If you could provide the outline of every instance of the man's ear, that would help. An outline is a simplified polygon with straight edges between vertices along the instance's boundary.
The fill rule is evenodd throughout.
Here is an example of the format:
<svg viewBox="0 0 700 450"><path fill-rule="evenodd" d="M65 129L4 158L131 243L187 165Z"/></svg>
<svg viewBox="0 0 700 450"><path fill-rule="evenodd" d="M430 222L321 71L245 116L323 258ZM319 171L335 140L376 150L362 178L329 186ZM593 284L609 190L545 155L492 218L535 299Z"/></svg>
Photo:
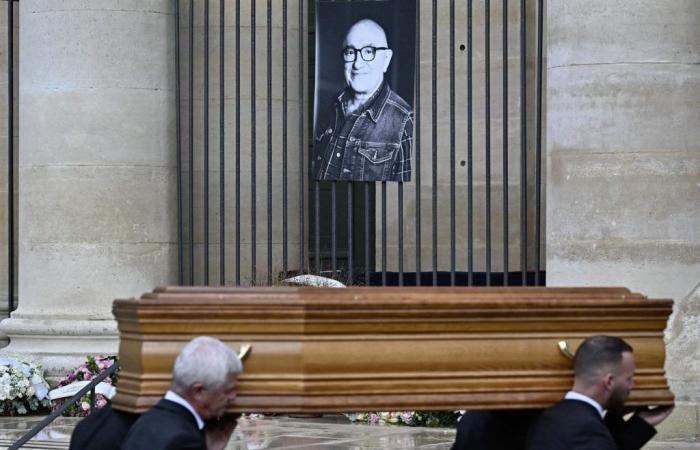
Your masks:
<svg viewBox="0 0 700 450"><path fill-rule="evenodd" d="M204 388L203 384L199 383L196 383L191 386L189 390L192 397L195 399L199 400L205 389Z"/></svg>
<svg viewBox="0 0 700 450"><path fill-rule="evenodd" d="M393 50L389 49L384 51L383 50L384 56L384 65L383 70L384 74L387 71L391 61L393 54Z"/></svg>
<svg viewBox="0 0 700 450"><path fill-rule="evenodd" d="M603 380L604 386L606 391L612 391L614 387L614 376L612 373L608 372L603 376Z"/></svg>

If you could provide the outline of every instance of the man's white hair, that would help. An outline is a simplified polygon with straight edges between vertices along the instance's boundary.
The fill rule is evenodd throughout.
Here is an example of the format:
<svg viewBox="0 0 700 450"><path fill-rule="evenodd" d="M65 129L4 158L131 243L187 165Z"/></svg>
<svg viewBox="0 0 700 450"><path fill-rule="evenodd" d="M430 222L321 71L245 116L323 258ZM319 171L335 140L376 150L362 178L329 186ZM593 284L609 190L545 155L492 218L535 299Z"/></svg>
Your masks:
<svg viewBox="0 0 700 450"><path fill-rule="evenodd" d="M187 390L197 383L201 383L206 390L217 389L224 385L231 374L237 374L242 372L242 365L240 359L234 351L219 340L208 336L200 336L187 343L178 356L174 364L172 386L174 390L179 391Z"/></svg>

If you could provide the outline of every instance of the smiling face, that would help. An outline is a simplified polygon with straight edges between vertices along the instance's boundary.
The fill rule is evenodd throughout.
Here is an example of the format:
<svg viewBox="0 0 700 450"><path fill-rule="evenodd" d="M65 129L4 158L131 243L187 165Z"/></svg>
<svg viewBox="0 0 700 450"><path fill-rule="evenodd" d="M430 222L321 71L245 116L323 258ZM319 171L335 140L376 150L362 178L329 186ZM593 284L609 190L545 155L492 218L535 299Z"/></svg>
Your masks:
<svg viewBox="0 0 700 450"><path fill-rule="evenodd" d="M359 53L360 49L369 46L377 48L388 47L385 32L376 22L366 19L358 22L350 28L344 41L343 48L351 47L357 50L354 62L344 62L344 74L346 83L355 93L367 95L372 94L383 81L384 74L388 68L393 54L391 50L377 50L374 59L366 62Z"/></svg>

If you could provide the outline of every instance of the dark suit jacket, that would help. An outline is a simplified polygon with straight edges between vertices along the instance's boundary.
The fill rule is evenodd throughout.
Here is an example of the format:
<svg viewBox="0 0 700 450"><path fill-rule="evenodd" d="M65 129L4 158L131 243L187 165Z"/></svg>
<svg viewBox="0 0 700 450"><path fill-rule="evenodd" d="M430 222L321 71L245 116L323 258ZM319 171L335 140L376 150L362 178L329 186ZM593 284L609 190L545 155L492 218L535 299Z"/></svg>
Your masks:
<svg viewBox="0 0 700 450"><path fill-rule="evenodd" d="M122 450L207 450L203 431L200 431L197 427L196 421L190 411L178 404L162 398L156 406L142 415L131 428L122 446Z"/></svg>
<svg viewBox="0 0 700 450"><path fill-rule="evenodd" d="M114 410L108 405L98 410L97 410L79 422L73 432L71 438L69 450L119 450L120 446L131 426L138 419L138 415L126 413Z"/></svg>
<svg viewBox="0 0 700 450"><path fill-rule="evenodd" d="M491 411L469 411L464 414L458 423L455 443L453 445L452 450L524 450L527 432L529 424L533 418L540 410L495 410Z"/></svg>
<svg viewBox="0 0 700 450"><path fill-rule="evenodd" d="M535 420L529 430L527 446L527 450L639 450L655 433L655 429L649 425L642 419L635 415L627 421L623 420L621 416L607 414L605 420L601 418L597 410L592 406L582 401L565 399L546 410Z"/></svg>

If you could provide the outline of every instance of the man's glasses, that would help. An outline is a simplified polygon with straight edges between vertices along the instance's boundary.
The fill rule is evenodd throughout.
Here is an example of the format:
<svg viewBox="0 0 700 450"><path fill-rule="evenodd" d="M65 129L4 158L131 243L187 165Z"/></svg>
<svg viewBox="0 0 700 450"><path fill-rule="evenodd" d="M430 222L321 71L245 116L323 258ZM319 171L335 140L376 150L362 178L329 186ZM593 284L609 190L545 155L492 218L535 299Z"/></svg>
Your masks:
<svg viewBox="0 0 700 450"><path fill-rule="evenodd" d="M353 47L348 46L343 49L343 57L345 62L355 62L357 58L357 54L359 53L362 59L367 62L370 62L374 60L376 56L376 52L382 50L390 50L386 47L381 47L367 46L357 49Z"/></svg>

